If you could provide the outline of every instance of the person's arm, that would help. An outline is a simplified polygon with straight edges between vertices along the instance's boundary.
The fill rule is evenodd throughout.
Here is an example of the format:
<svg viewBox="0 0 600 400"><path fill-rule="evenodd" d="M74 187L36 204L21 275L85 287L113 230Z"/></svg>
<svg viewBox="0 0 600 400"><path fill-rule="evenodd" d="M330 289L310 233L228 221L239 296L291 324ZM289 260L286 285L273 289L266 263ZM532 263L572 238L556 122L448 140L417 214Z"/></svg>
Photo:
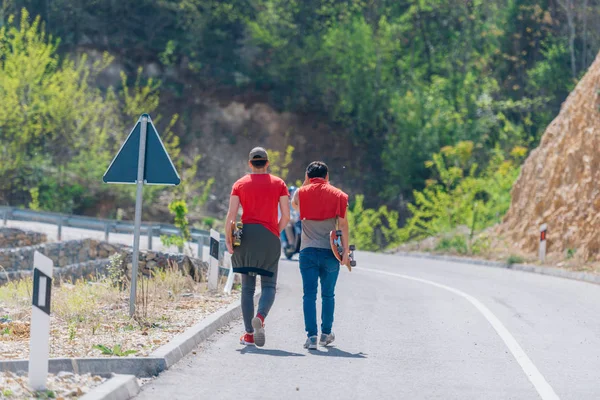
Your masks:
<svg viewBox="0 0 600 400"><path fill-rule="evenodd" d="M230 254L233 254L233 239L232 241L233 228L236 222L237 217L239 209L240 203L239 196L231 195L230 197L228 213L226 218L225 225L225 236L227 249Z"/></svg>
<svg viewBox="0 0 600 400"><path fill-rule="evenodd" d="M299 190L296 190L293 195L291 203L293 208L297 211L299 212Z"/></svg>
<svg viewBox="0 0 600 400"><path fill-rule="evenodd" d="M289 196L285 195L280 197L279 202L281 212L281 216L279 222L278 229L279 227L279 232L282 232L287 225L290 219L290 213Z"/></svg>
<svg viewBox="0 0 600 400"><path fill-rule="evenodd" d="M342 232L342 239L343 255L341 264L346 265L350 272L351 271L351 267L349 263L349 226L347 218L338 217L338 227Z"/></svg>

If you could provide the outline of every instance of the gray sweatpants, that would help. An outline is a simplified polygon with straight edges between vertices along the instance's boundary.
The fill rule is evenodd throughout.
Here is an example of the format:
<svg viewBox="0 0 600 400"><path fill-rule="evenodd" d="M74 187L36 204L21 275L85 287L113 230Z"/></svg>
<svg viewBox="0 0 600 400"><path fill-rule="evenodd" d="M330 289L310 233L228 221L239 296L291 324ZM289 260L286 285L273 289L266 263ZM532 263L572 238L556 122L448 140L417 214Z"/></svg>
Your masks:
<svg viewBox="0 0 600 400"><path fill-rule="evenodd" d="M254 312L254 299L256 284L256 275L252 276L246 274L242 274L242 287L241 304L245 329L247 333L253 333L254 331L251 322L255 315ZM261 276L261 294L257 312L266 318L274 302L276 290L277 272L272 276L274 277Z"/></svg>

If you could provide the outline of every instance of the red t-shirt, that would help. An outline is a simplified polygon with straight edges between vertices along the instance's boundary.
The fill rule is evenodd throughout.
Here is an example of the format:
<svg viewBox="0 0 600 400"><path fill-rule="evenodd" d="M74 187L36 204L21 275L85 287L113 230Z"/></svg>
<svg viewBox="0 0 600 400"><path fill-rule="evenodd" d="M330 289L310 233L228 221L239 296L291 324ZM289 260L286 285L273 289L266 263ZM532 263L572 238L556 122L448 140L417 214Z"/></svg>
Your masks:
<svg viewBox="0 0 600 400"><path fill-rule="evenodd" d="M243 210L242 219L242 224L260 224L264 226L272 232L278 237L280 233L278 227L279 223L278 216L278 205L281 196L290 196L287 187L283 180L269 174L248 174L237 181L233 186L231 196L238 196Z"/></svg>
<svg viewBox="0 0 600 400"><path fill-rule="evenodd" d="M338 217L345 218L348 204L348 195L327 182L323 179L319 178L311 178L309 184L300 188L298 192L300 208L300 219L305 220L321 221Z"/></svg>

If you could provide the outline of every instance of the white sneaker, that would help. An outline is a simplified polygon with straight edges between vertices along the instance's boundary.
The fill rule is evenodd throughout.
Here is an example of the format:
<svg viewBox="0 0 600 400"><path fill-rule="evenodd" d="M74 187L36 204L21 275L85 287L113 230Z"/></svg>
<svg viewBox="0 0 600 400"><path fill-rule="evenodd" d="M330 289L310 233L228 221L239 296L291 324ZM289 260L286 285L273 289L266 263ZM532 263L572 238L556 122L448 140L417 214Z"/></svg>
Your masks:
<svg viewBox="0 0 600 400"><path fill-rule="evenodd" d="M334 342L335 338L335 334L332 332L329 334L322 333L320 337L319 344L319 345L324 346L326 346Z"/></svg>
<svg viewBox="0 0 600 400"><path fill-rule="evenodd" d="M315 350L318 348L317 343L317 336L310 336L312 337L308 337L304 345L304 348L307 349L311 350Z"/></svg>
<svg viewBox="0 0 600 400"><path fill-rule="evenodd" d="M252 320L252 326L254 329L254 339L255 345L259 347L263 347L265 345L266 339L264 324L260 318L255 316Z"/></svg>

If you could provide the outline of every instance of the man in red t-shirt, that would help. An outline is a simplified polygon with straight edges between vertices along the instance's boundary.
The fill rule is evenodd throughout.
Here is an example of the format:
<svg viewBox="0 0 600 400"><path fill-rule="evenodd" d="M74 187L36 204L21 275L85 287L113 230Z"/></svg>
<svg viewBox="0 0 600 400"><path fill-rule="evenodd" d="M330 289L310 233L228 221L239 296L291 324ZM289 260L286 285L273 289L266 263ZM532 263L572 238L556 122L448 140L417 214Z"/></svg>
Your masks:
<svg viewBox="0 0 600 400"><path fill-rule="evenodd" d="M281 244L279 234L287 224L290 218L289 197L287 186L281 178L270 175L267 171L269 164L267 151L259 146L249 153L249 165L252 172L238 180L233 186L230 198L229 209L225 225L225 233L227 249L232 255L233 272L242 274L242 289L241 304L246 333L240 338L240 344L264 346L265 340L264 321L274 301L279 260L281 255ZM233 248L232 232L240 205L242 209L243 234L240 247ZM256 275L261 275L261 295L256 316L254 314L254 297L256 282ZM281 217L278 219L278 206L281 210Z"/></svg>
<svg viewBox="0 0 600 400"><path fill-rule="evenodd" d="M317 341L321 346L326 346L333 342L335 338L332 328L334 318L335 296L335 288L340 268L340 263L331 250L330 237L330 232L339 228L342 232L342 244L344 251L341 264L348 266L349 248L348 240L349 228L346 216L349 196L329 183L329 174L327 164L315 160L306 168L306 178L302 187L295 192L291 205L300 212L300 218L302 222L302 232L300 258L299 262L303 285L303 307L306 333L308 337L305 343L304 347L308 349L317 349ZM318 340L316 301L319 279L321 284L322 312L321 336Z"/></svg>

